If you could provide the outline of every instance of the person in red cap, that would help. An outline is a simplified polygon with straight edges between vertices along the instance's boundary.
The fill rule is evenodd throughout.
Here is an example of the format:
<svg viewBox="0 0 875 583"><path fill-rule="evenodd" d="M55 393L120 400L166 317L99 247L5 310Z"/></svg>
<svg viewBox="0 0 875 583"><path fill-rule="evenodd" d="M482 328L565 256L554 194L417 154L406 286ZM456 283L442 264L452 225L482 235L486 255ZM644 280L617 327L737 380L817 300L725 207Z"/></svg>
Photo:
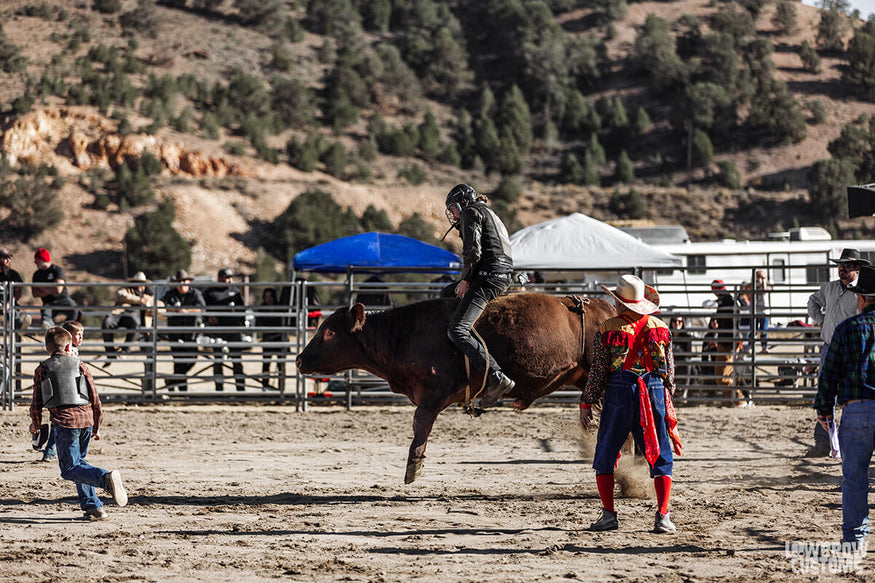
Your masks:
<svg viewBox="0 0 875 583"><path fill-rule="evenodd" d="M673 450L680 456L681 442L676 428L677 420L671 400L675 385L670 329L666 324L651 314L659 309L659 293L635 275L623 274L614 289L603 288L616 302L617 316L601 323L594 340L594 356L586 385L581 394L580 422L586 430L592 421L592 403L603 402L593 463L602 508L601 516L588 527L592 531L618 530L617 512L614 507L614 470L621 448L631 432L649 465L656 491L658 508L656 512L653 533L669 533L677 531L669 516L669 501L672 482Z"/></svg>
<svg viewBox="0 0 875 583"><path fill-rule="evenodd" d="M78 312L76 303L68 294L66 286L66 276L63 268L52 263L49 251L44 248L40 248L35 252L34 259L37 269L32 278L32 282L38 285L32 286L32 296L41 299L43 308L41 309L42 327L48 329L56 323L56 319L60 322L77 319Z"/></svg>
<svg viewBox="0 0 875 583"><path fill-rule="evenodd" d="M716 322L716 329L714 333L713 352L711 358L714 363L713 371L716 378L709 380L719 386L730 387L734 385L733 371L735 326L734 317L736 313L737 301L727 289L723 279L714 279L711 284L711 288L717 299L717 308L712 320ZM731 406L741 403L737 400L745 398L741 392L727 388L720 392L726 406Z"/></svg>

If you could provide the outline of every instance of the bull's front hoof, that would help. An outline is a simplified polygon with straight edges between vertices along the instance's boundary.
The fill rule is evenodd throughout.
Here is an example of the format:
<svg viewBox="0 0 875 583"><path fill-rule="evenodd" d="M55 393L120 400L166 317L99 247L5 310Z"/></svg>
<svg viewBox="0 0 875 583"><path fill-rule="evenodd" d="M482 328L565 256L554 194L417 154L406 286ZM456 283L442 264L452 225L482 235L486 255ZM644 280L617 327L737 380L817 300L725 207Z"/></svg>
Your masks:
<svg viewBox="0 0 875 583"><path fill-rule="evenodd" d="M421 474L423 464L422 460L417 462L412 462L407 465L405 476L405 484L409 484L414 482Z"/></svg>

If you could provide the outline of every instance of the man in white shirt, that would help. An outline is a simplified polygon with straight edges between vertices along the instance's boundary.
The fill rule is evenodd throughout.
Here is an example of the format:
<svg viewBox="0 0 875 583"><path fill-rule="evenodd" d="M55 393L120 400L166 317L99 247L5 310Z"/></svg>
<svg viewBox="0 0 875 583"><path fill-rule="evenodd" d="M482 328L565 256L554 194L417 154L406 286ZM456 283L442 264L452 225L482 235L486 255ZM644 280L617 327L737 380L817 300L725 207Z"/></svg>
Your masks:
<svg viewBox="0 0 875 583"><path fill-rule="evenodd" d="M824 343L821 350L821 364L828 349L835 328L842 321L857 314L857 303L855 294L847 288L856 282L862 265L871 265L868 260L861 258L860 253L857 249L847 248L842 250L840 258L829 260L837 264L839 279L828 282L808 298L808 315L811 322L821 326L821 337ZM806 452L806 457L827 457L830 451L829 439L825 430L819 424L815 424L814 433L814 445Z"/></svg>

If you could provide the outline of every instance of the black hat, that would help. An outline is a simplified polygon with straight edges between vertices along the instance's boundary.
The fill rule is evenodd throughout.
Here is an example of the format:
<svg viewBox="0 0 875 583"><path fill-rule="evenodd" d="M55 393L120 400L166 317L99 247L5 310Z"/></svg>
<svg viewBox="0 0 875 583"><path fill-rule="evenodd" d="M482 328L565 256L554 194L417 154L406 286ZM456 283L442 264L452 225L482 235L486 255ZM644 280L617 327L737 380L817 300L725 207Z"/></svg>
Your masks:
<svg viewBox="0 0 875 583"><path fill-rule="evenodd" d="M839 259L831 259L829 260L839 264L846 263L856 263L862 265L870 265L869 261L860 257L860 252L856 249L850 248L842 249L841 255Z"/></svg>
<svg viewBox="0 0 875 583"><path fill-rule="evenodd" d="M178 270L176 276L171 280L174 282L191 281L192 278L189 276L185 270Z"/></svg>
<svg viewBox="0 0 875 583"><path fill-rule="evenodd" d="M233 271L231 268L225 267L221 268L218 272L217 279L221 280L227 277L233 277L234 275Z"/></svg>
<svg viewBox="0 0 875 583"><path fill-rule="evenodd" d="M856 281L853 285L848 286L848 290L861 295L875 295L875 267L867 266L863 266L861 269Z"/></svg>

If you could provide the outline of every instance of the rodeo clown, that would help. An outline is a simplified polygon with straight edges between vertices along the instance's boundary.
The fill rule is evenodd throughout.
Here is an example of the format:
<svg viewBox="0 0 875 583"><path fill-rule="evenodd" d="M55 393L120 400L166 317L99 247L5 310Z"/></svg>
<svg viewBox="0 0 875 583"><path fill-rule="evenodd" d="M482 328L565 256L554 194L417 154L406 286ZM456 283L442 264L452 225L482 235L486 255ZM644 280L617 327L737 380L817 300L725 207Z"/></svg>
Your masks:
<svg viewBox="0 0 875 583"><path fill-rule="evenodd" d="M581 395L580 421L585 430L590 426L592 419L592 405L603 399L602 411L593 463L602 509L600 517L588 528L592 531L618 530L618 518L614 506L614 472L620 450L631 431L638 449L644 452L655 486L658 506L653 532L666 533L677 531L669 516L669 502L673 461L672 448L680 455L681 443L676 429L677 421L671 398L675 385L670 331L666 324L651 314L659 308L659 294L635 275L621 275L615 289L602 288L616 301L618 316L602 322L594 340L595 355L586 386Z"/></svg>

